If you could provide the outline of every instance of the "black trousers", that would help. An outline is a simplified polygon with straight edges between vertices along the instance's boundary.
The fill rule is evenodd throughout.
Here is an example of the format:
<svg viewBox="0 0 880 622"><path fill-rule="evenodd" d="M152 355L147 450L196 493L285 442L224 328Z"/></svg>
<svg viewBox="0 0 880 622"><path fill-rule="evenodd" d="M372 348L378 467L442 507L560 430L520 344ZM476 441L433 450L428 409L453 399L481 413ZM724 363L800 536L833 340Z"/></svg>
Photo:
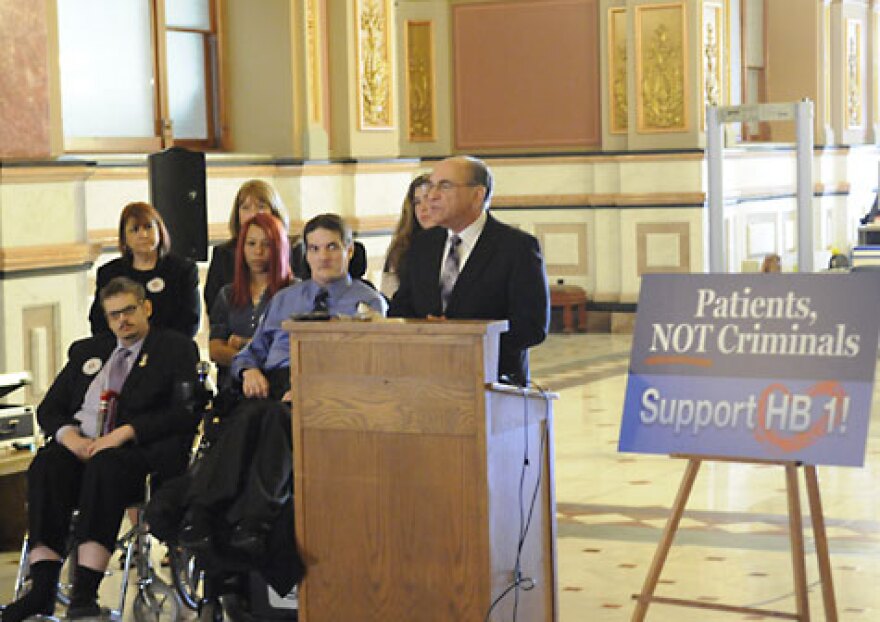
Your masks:
<svg viewBox="0 0 880 622"><path fill-rule="evenodd" d="M272 524L291 497L292 462L290 409L285 405L272 399L248 399L240 402L223 422L220 436L195 471L185 501L186 506L208 510L215 516L222 515L230 525L242 522Z"/></svg>
<svg viewBox="0 0 880 622"><path fill-rule="evenodd" d="M113 551L125 509L143 499L146 476L149 472L148 460L137 447L123 447L104 450L85 462L81 461L63 445L53 441L38 451L28 470L29 529L32 546L44 545L63 557L67 554L67 547L72 511L79 507L79 515L74 534L75 543L94 541Z"/></svg>

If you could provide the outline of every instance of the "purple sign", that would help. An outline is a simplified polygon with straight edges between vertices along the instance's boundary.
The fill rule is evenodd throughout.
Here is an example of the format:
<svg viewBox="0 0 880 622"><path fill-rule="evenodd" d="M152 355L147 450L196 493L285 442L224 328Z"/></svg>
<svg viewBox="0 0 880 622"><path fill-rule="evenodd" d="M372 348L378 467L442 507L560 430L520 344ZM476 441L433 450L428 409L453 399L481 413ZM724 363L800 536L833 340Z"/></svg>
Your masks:
<svg viewBox="0 0 880 622"><path fill-rule="evenodd" d="M671 453L800 461L810 464L862 466L864 459L880 327L880 271L842 274L646 274L642 281L619 444L620 452Z"/></svg>

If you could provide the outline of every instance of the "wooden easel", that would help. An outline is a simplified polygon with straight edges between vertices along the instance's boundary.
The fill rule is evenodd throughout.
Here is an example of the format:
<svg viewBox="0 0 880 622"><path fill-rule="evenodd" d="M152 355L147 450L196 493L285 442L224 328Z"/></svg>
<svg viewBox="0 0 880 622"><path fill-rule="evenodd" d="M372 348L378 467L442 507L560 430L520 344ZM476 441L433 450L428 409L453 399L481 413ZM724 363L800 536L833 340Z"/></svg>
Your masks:
<svg viewBox="0 0 880 622"><path fill-rule="evenodd" d="M799 462L733 458L710 456L675 455L672 457L688 459L688 464L671 511L640 594L633 594L637 604L631 620L637 622L644 620L650 603L655 603L715 610L731 613L755 614L804 622L810 621L806 573L802 518L797 472L797 467L803 467L812 524L813 528L826 621L834 622L838 621L825 526L815 466L803 464ZM699 469L704 460L759 464L776 464L785 468L793 574L796 606L797 612L793 613L683 599L655 596L654 592L673 541Z"/></svg>

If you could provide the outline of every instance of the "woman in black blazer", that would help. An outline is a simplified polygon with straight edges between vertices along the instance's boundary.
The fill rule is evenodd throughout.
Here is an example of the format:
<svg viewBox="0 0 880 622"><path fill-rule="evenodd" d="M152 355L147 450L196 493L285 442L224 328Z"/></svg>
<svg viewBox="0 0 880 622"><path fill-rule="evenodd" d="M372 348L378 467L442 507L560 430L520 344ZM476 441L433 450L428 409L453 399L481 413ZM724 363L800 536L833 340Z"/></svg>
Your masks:
<svg viewBox="0 0 880 622"><path fill-rule="evenodd" d="M196 265L193 261L170 253L170 237L161 215L149 204L141 202L127 204L120 215L118 234L118 246L122 256L99 268L97 274L96 292L89 316L92 333L96 335L110 331L97 294L114 277L125 276L143 285L152 304L153 311L150 320L152 326L174 330L192 338L198 331L201 311L198 288L198 273Z"/></svg>

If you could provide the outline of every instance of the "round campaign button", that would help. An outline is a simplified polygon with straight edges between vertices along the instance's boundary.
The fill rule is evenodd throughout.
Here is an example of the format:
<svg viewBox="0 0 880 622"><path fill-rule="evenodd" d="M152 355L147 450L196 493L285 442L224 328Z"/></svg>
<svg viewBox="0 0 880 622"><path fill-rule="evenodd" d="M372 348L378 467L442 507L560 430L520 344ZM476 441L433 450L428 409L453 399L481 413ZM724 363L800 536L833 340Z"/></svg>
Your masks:
<svg viewBox="0 0 880 622"><path fill-rule="evenodd" d="M102 366L102 362L100 358L96 357L93 357L84 362L82 369L83 373L90 376L95 374L100 370Z"/></svg>
<svg viewBox="0 0 880 622"><path fill-rule="evenodd" d="M149 292L154 293L158 293L164 290L165 286L164 280L160 277L156 277L147 282L146 287Z"/></svg>

